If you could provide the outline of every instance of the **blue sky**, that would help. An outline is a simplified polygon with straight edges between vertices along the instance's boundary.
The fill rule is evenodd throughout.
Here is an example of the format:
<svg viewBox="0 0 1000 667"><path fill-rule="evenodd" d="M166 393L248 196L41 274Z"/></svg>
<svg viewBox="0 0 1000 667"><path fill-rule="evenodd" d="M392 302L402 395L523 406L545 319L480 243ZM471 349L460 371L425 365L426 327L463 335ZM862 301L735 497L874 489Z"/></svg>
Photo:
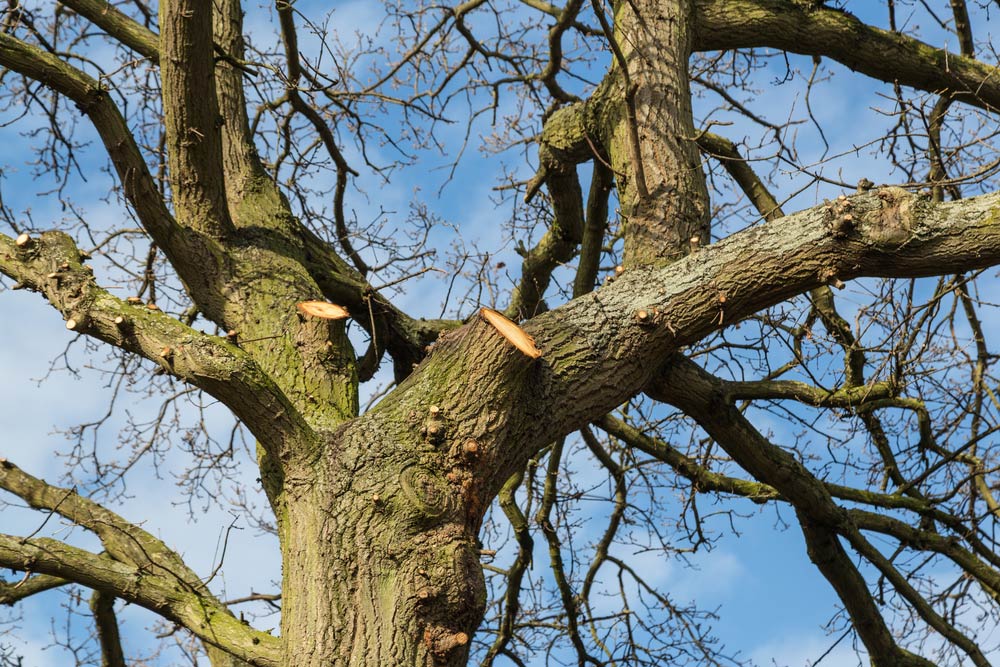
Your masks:
<svg viewBox="0 0 1000 667"><path fill-rule="evenodd" d="M719 610L717 633L728 647L767 665L805 666L823 654L834 641L823 628L837 606L833 592L808 562L798 530L780 528L779 513L791 522L790 513L736 501L745 518L738 520L739 536L722 538L715 548L689 557L690 569L658 553L632 556L680 602L696 598L704 608ZM105 361L105 351L88 352L75 342L67 356L76 372L48 370L75 338L64 329L60 316L32 293L4 291L0 296L0 416L5 436L0 453L35 475L57 482L66 471L55 454L68 448L62 430L104 415L111 392L98 368ZM373 218L381 207L401 219L415 198L425 203L482 249L498 249L493 262L504 261L515 279L519 263L498 222L506 215L493 204L497 160L469 149L452 181L439 190L440 171L451 157L428 154L413 168L401 170L389 184L364 173L350 202L361 221ZM185 466L184 454L173 450L156 466L135 471L113 508L177 548L197 572L209 573L219 561L220 543L234 519L220 506L207 500L189 507L177 486L176 472ZM880 136L885 118L866 110L891 103L877 93L886 89L833 65L834 79L812 100L814 112L835 152ZM281 570L275 540L240 521L230 535L224 567L212 586L224 598L273 591ZM34 194L48 187L18 160L25 124L0 128L0 137L10 148L2 182L5 203L17 212L28 207L38 228L58 225L66 214L51 198ZM12 611L24 615L18 648L26 656L25 666L65 665L69 656L53 644L53 633L62 637L62 625L48 621L52 612L69 601L63 592L50 592ZM784 119L793 107L801 118L804 104L801 87L770 85L783 74L777 69L760 72L762 98L753 100L754 108L776 122ZM82 209L92 219L114 225L124 213L101 198L106 182L96 170L104 161L97 149L89 151L90 180L72 182ZM825 167L828 173L853 183L863 176L878 182L892 182L887 163L866 147ZM438 316L447 282L430 274L410 284L398 303L413 315ZM99 437L98 450L112 456L127 413L140 420L152 415L159 401L127 393ZM148 651L153 615L131 607L121 612L127 654ZM335 16L341 32L373 30L373 2L337 2ZM2 507L4 532L19 534L32 532L40 523L39 515L12 506ZM220 491L232 496L238 486L261 504L251 460L243 454L234 481L226 482ZM801 192L784 207L793 211L841 193L836 188L818 187ZM779 443L794 436L788 425L760 412L753 421ZM820 663L826 667L844 667L858 663L846 640ZM818 134L807 125L800 128L799 147L805 154L821 152ZM884 24L883 9L876 13L873 2L852 2L849 9L878 24ZM224 438L231 421L219 408L208 409L211 431ZM778 173L773 182L777 193L797 192L802 176ZM757 129L733 117L735 124L718 130L733 139L753 136ZM53 534L91 548L95 543L84 534L52 525ZM595 536L602 527L599 515L588 517L576 539ZM253 13L249 28L263 41L269 30L260 13ZM841 298L846 305L866 300L862 289L850 285ZM69 635L77 640L87 632L87 618L79 617ZM453 228L439 227L433 239L443 245L452 241ZM927 25L925 40L956 48ZM474 139L490 133L485 119L475 127ZM791 65L807 71L812 61L793 57ZM578 474L599 476L580 460ZM278 625L274 617L257 621L258 628ZM176 652L161 663L174 664ZM536 564L548 560L539 550ZM516 166L516 155L502 160ZM664 509L677 499L663 498ZM347 147L348 158L357 157L353 148Z"/></svg>

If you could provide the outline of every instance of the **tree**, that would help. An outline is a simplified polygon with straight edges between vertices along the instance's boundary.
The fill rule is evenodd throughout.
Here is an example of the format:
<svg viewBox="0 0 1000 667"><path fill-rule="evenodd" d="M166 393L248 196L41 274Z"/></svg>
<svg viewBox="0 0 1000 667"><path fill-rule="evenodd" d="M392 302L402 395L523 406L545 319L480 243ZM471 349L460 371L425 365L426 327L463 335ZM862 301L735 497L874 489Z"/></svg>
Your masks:
<svg viewBox="0 0 1000 667"><path fill-rule="evenodd" d="M0 236L0 269L12 287L34 290L64 316L66 329L114 350L108 370L166 400L204 394L224 404L256 441L257 465L282 553L280 638L244 622L168 544L109 509L117 485L137 460L92 469L79 445L71 458L76 484L53 485L0 458L0 489L97 536L101 552L43 535L0 535L0 564L24 577L0 585L5 603L68 584L89 590L104 665L125 665L115 622L115 599L142 606L200 641L212 665L454 665L567 659L581 664L736 664L742 660L713 643L702 611L675 603L626 559L632 524L647 522L654 546L662 551L705 548L724 530L698 511L704 495L726 501L730 517L743 500L788 508L816 567L841 600L846 626L874 665L990 664L977 631L996 617L1000 589L994 436L999 418L988 335L989 298L978 296L977 280L1000 260L1000 207L993 142L1000 78L975 41L966 0L953 0L939 27L957 37L957 53L921 41L895 0L887 1L888 30L868 24L833 3L798 0L629 0L625 2L387 2L380 35L355 35L311 4L281 0L261 10L230 0L123 1L65 0L38 7L9 2L0 39L5 112L19 115L71 221L40 220L37 230L5 205L10 234ZM491 254L462 250L449 263L449 288L470 290L452 318L422 319L393 304L394 288L428 272L444 225L419 195L406 221L389 212L368 225L351 216L351 202L432 151L458 156L486 118L496 130L488 145L499 155L523 157L533 176L514 169L496 192L523 266L508 294ZM891 121L875 152L900 185L874 185L864 173L830 177L794 144L798 111L758 104L756 75L775 59L808 101L835 62L885 86ZM73 207L79 171L102 180L133 221L104 227ZM787 217L771 191L782 167L810 185L832 184L842 195ZM582 498L607 489L606 526L592 545L569 545L569 520ZM362 410L358 389L391 360L394 387ZM528 568L537 538L549 548L550 588L536 589ZM226 474L225 459L191 446L193 475ZM245 39L244 10L257 22L272 20L281 45ZM575 487L570 473L587 452L606 483ZM761 137L759 145L715 134L735 117ZM834 290L857 278L869 296L846 309ZM610 612L596 612L607 576L623 581ZM158 421L154 443L203 437ZM754 423L767 409L792 426L773 436ZM665 539L655 526L669 506L682 530ZM88 137L95 138L111 169L95 177ZM509 567L488 563L507 530Z"/></svg>

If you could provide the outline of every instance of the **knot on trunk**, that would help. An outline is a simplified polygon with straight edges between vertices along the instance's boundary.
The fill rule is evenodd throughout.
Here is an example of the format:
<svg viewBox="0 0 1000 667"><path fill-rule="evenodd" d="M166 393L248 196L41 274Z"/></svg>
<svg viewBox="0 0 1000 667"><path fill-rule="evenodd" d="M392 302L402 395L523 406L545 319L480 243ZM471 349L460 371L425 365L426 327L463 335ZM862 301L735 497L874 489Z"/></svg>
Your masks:
<svg viewBox="0 0 1000 667"><path fill-rule="evenodd" d="M876 243L894 246L902 245L910 239L913 222L913 207L919 198L902 188L896 187L886 187L878 190L877 197L880 203L880 209L868 219L869 224L866 231L869 238Z"/></svg>
<svg viewBox="0 0 1000 667"><path fill-rule="evenodd" d="M450 508L450 492L447 482L433 471L420 465L410 465L400 473L399 482L404 495L423 517L430 519L437 519L444 515Z"/></svg>
<svg viewBox="0 0 1000 667"><path fill-rule="evenodd" d="M466 646L469 641L469 636L464 632L455 632L447 628L434 625L425 628L423 640L425 645L438 660L444 661L456 649Z"/></svg>

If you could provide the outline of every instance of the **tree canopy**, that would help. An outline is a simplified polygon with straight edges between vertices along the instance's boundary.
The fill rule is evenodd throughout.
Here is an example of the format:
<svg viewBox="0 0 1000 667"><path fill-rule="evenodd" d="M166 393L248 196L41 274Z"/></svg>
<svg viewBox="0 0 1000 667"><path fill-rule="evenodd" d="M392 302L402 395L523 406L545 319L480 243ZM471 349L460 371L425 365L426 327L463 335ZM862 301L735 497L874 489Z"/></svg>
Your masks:
<svg viewBox="0 0 1000 667"><path fill-rule="evenodd" d="M788 0L469 0L462 3L195 0L8 2L0 31L0 130L10 146L0 172L0 272L4 292L26 289L60 313L71 342L53 367L89 373L110 388L111 406L99 419L67 425L61 479L47 479L18 461L32 442L0 447L0 512L34 516L33 528L0 534L0 602L14 606L56 590L87 601L88 632L73 653L78 664L345 665L743 665L763 662L714 632L720 611L680 594L652 569L686 563L740 535L750 516L766 515L790 533L838 601L827 628L873 667L995 663L1000 594L996 352L996 265L1000 264L999 70L989 31L996 4L982 0L851 2ZM224 552L212 570L199 572L157 529L158 516L138 521L127 509L149 468L173 476L189 505L167 510L193 520L205 505L221 506L280 546L281 580L233 596L215 577L253 554ZM160 619L151 632L175 651L131 656L117 619L128 604ZM0 641L0 665L21 665L15 649ZM0 640L24 626L15 616L0 622ZM0 308L15 313L14 295L3 293Z"/></svg>

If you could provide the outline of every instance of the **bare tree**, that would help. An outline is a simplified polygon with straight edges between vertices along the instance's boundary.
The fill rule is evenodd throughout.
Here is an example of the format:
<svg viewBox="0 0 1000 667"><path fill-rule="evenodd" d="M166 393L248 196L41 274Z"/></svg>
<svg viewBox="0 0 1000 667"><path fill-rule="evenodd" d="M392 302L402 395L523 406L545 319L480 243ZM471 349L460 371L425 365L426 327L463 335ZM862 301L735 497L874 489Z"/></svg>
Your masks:
<svg viewBox="0 0 1000 667"><path fill-rule="evenodd" d="M76 654L79 664L128 665L119 639L116 599L162 616L168 637L195 663L203 653L212 665L741 664L748 660L712 637L711 612L659 588L631 557L643 550L667 559L712 546L752 503L781 508L843 606L833 625L876 665L991 664L979 630L997 622L1000 597L996 438L1000 417L988 321L997 314L988 269L1000 263L1000 198L996 141L1000 70L976 23L997 9L982 1L856 3L870 24L823 0L568 0L561 6L538 0L368 3L379 25L367 35L304 0L243 7L238 0L63 0L46 3L7 2L0 39L4 120L31 140L31 162L64 219L35 220L8 195L0 209L11 232L0 236L0 268L10 288L35 291L59 312L115 387L145 391L158 416L129 423L117 460L98 454L104 419L71 429L66 483L51 485L17 466L13 451L0 460L0 488L27 506L96 535L101 552L80 547L41 527L28 535L0 534L0 564L18 574L0 585L0 601L10 604L57 587L89 592L95 640ZM173 447L186 453L181 482L192 495L205 494L253 454L269 507L256 511L250 494L228 499L281 541L282 590L226 601L165 542L113 511L129 475ZM441 188L469 163L466 151L480 149L497 164L496 222L523 265L513 281L497 254L440 217L432 193L416 195L408 215L386 210L367 220L355 211L378 201L378 188L437 153ZM854 124L879 123L868 144L828 145L814 107L844 66L881 95L879 109L841 99ZM445 303L439 315L403 312L397 296L440 273ZM104 183L108 209L124 214L110 226L79 208L77 188L84 177ZM280 634L260 630L238 608L251 600L280 611ZM221 402L239 422L226 441L201 416L211 400ZM787 217L781 203L804 191L839 194ZM358 390L392 360L392 380L362 407ZM595 540L573 537L583 512L605 522ZM788 426L774 435L760 425L765 415ZM863 152L872 172L840 161Z"/></svg>

